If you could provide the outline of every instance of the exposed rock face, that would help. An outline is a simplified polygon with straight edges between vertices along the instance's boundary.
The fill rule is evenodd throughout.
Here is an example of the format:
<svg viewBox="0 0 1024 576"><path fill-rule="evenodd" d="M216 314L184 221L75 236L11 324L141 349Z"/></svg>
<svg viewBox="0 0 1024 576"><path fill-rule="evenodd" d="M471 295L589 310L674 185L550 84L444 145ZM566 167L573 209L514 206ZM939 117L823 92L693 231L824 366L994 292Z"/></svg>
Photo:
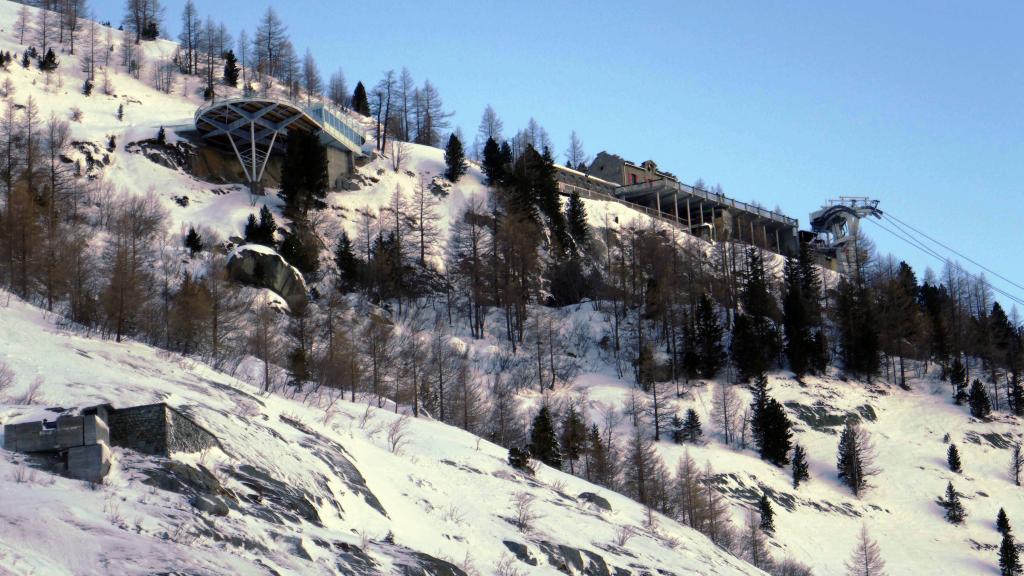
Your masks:
<svg viewBox="0 0 1024 576"><path fill-rule="evenodd" d="M265 246L254 244L247 244L234 249L227 264L229 273L233 280L270 289L282 297L294 312L307 304L307 288L301 273L289 264L274 250Z"/></svg>

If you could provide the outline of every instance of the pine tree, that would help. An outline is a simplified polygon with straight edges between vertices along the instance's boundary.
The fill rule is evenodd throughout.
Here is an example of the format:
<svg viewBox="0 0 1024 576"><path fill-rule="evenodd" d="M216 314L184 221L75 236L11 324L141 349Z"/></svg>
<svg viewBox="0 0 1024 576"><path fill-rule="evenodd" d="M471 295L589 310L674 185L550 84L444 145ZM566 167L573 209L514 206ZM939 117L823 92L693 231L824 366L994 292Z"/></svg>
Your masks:
<svg viewBox="0 0 1024 576"><path fill-rule="evenodd" d="M746 382L771 368L778 355L778 337L774 322L778 314L776 303L770 291L760 251L752 246L747 253L747 268L743 277L743 285L740 296L743 312L737 315L733 329L732 352L733 361L739 372L740 379Z"/></svg>
<svg viewBox="0 0 1024 576"><path fill-rule="evenodd" d="M699 442L703 435L700 419L697 413L693 408L687 409L685 420L683 421L682 434L685 441L693 443Z"/></svg>
<svg viewBox="0 0 1024 576"><path fill-rule="evenodd" d="M59 63L53 50L50 47L39 61L38 65L40 70L47 72L51 72L57 69Z"/></svg>
<svg viewBox="0 0 1024 576"><path fill-rule="evenodd" d="M762 493L759 503L759 507L761 519L760 527L766 534L774 534L775 529L774 522L774 518L775 514L773 508L769 499L765 493Z"/></svg>
<svg viewBox="0 0 1024 576"><path fill-rule="evenodd" d="M763 422L763 439L761 445L761 458L777 466L782 467L789 463L788 453L791 446L791 423L782 404L772 397L766 407Z"/></svg>
<svg viewBox="0 0 1024 576"><path fill-rule="evenodd" d="M810 324L809 314L807 310L807 298L803 293L804 283L801 277L802 267L797 259L789 258L785 266L785 294L783 300L783 325L785 341L785 352L791 369L798 379L807 373L814 367L815 346Z"/></svg>
<svg viewBox="0 0 1024 576"><path fill-rule="evenodd" d="M228 50L224 56L225 62L223 72L223 80L224 84L233 87L237 87L240 73L240 69L235 55L233 50Z"/></svg>
<svg viewBox="0 0 1024 576"><path fill-rule="evenodd" d="M768 403L770 399L767 386L768 383L766 375L762 373L755 378L753 397L750 409L750 418L751 434L754 444L760 448L764 440L764 429L765 425L764 420Z"/></svg>
<svg viewBox="0 0 1024 576"><path fill-rule="evenodd" d="M879 472L874 466L874 452L867 431L858 425L854 420L849 419L840 437L837 458L838 479L849 487L855 496L859 496L868 486L867 479Z"/></svg>
<svg viewBox="0 0 1024 576"><path fill-rule="evenodd" d="M445 177L453 183L458 181L466 172L468 168L462 143L454 133L450 135L445 151L445 160L446 166Z"/></svg>
<svg viewBox="0 0 1024 576"><path fill-rule="evenodd" d="M94 86L93 82L89 79L86 79L83 84L82 93L86 96L91 96Z"/></svg>
<svg viewBox="0 0 1024 576"><path fill-rule="evenodd" d="M724 347L722 343L723 331L718 315L709 296L704 292L698 304L695 326L694 338L696 342L694 347L697 358L698 371L701 377L710 379L715 377L725 361Z"/></svg>
<svg viewBox="0 0 1024 576"><path fill-rule="evenodd" d="M947 453L947 462L950 470L956 473L961 473L962 471L960 456L955 444L950 443Z"/></svg>
<svg viewBox="0 0 1024 576"><path fill-rule="evenodd" d="M948 482L945 494L945 498L940 500L940 505L946 510L945 515L946 520L953 524L961 524L966 519L967 514L960 499L960 495L956 491L951 482Z"/></svg>
<svg viewBox="0 0 1024 576"><path fill-rule="evenodd" d="M992 411L991 403L986 389L980 380L974 380L971 386L968 399L971 415L977 418L982 419L989 417Z"/></svg>
<svg viewBox="0 0 1024 576"><path fill-rule="evenodd" d="M794 488L798 488L801 482L809 480L809 471L804 448L797 443L793 448L792 467L792 478Z"/></svg>
<svg viewBox="0 0 1024 576"><path fill-rule="evenodd" d="M1011 531L1011 527L1007 516L1004 509L1000 508L997 515L996 526L997 530L1000 534L1004 534Z"/></svg>
<svg viewBox="0 0 1024 576"><path fill-rule="evenodd" d="M1014 537L1011 532L1008 530L1003 533L998 555L1001 576L1020 576L1022 572L1022 567Z"/></svg>
<svg viewBox="0 0 1024 576"><path fill-rule="evenodd" d="M277 229L277 225L272 212L265 204L261 209L259 215L259 221L254 215L250 214L244 229L244 238L247 243L259 244L273 248L276 245L275 236Z"/></svg>
<svg viewBox="0 0 1024 576"><path fill-rule="evenodd" d="M958 355L953 361L950 370L950 379L954 392L954 402L958 405L962 405L966 404L968 400L967 389L966 370Z"/></svg>
<svg viewBox="0 0 1024 576"><path fill-rule="evenodd" d="M673 414L670 422L671 436L673 443L678 444L682 444L685 440L685 434L683 429L684 425L683 421L678 414Z"/></svg>
<svg viewBox="0 0 1024 576"><path fill-rule="evenodd" d="M119 104L116 115L117 120L119 121L123 121L124 117L124 108L123 104Z"/></svg>
<svg viewBox="0 0 1024 576"><path fill-rule="evenodd" d="M574 189L570 194L566 209L566 215L565 217L569 234L572 238L575 246L578 252L582 252L589 245L589 237L590 231L585 207L578 193Z"/></svg>
<svg viewBox="0 0 1024 576"><path fill-rule="evenodd" d="M492 138L488 138L484 146L482 156L482 169L486 177L486 183L490 186L496 186L504 181L506 174L506 165L499 144Z"/></svg>
<svg viewBox="0 0 1024 576"><path fill-rule="evenodd" d="M550 411L547 405L543 405L538 412L533 421L530 434L531 440L529 448L532 457L556 469L561 469L562 463L562 456L556 435Z"/></svg>
<svg viewBox="0 0 1024 576"><path fill-rule="evenodd" d="M305 275L310 276L315 275L319 269L319 257L315 239L307 232L298 228L295 232L288 234L282 242L279 251L281 257Z"/></svg>
<svg viewBox="0 0 1024 576"><path fill-rule="evenodd" d="M1012 445L1011 450L1011 456L1009 470L1011 478L1016 486L1021 486L1021 473L1024 468L1024 449L1019 442Z"/></svg>
<svg viewBox="0 0 1024 576"><path fill-rule="evenodd" d="M560 443L563 454L563 459L568 461L570 472L575 474L574 465L583 455L585 448L587 430L586 425L580 413L574 406L570 406L563 417L560 438Z"/></svg>
<svg viewBox="0 0 1024 576"><path fill-rule="evenodd" d="M617 472L614 450L612 446L607 445L602 437L596 424L590 428L586 445L586 463L585 476L588 481L609 488L614 488Z"/></svg>
<svg viewBox="0 0 1024 576"><path fill-rule="evenodd" d="M352 244L346 232L343 230L335 251L334 260L338 271L339 281L339 287L353 287L359 280L359 268L360 262L354 251Z"/></svg>
<svg viewBox="0 0 1024 576"><path fill-rule="evenodd" d="M166 134L165 129L162 125L158 131L156 138L157 143L161 145L166 145Z"/></svg>
<svg viewBox="0 0 1024 576"><path fill-rule="evenodd" d="M352 98L352 107L355 112L367 117L371 116L371 111L366 91L362 82L357 82Z"/></svg>
<svg viewBox="0 0 1024 576"><path fill-rule="evenodd" d="M194 257L198 253L202 252L204 249L204 244L201 237L193 227L190 227L184 242L185 247L189 249L190 255Z"/></svg>
<svg viewBox="0 0 1024 576"><path fill-rule="evenodd" d="M866 526L862 526L856 547L851 554L850 560L846 562L847 576L886 576L885 567L878 544L870 538Z"/></svg>

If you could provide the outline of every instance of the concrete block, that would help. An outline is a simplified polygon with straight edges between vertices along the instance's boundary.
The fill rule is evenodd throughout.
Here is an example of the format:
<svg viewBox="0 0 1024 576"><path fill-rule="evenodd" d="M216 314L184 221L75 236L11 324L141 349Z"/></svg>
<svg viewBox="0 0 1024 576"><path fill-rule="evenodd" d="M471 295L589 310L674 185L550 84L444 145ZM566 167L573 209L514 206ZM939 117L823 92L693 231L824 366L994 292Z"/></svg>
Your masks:
<svg viewBox="0 0 1024 576"><path fill-rule="evenodd" d="M11 446L7 449L15 450L21 452L33 452L45 449L42 437L44 430L41 422L30 422L21 424L9 425L5 426L5 447Z"/></svg>
<svg viewBox="0 0 1024 576"><path fill-rule="evenodd" d="M108 425L103 419L96 415L84 416L84 444L89 445L101 442L110 446L110 437Z"/></svg>
<svg viewBox="0 0 1024 576"><path fill-rule="evenodd" d="M63 416L57 419L56 439L57 447L61 449L84 445L84 419L81 417L71 417Z"/></svg>
<svg viewBox="0 0 1024 576"><path fill-rule="evenodd" d="M87 446L73 447L68 450L68 463L67 472L71 477L85 481L94 482L100 482L110 470L110 450L104 442Z"/></svg>

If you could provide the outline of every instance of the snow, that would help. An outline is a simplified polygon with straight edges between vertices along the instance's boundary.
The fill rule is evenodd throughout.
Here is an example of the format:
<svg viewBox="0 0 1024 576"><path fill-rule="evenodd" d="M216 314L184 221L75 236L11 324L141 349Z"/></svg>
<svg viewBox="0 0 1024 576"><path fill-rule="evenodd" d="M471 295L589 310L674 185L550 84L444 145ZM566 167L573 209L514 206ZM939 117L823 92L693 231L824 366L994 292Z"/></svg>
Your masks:
<svg viewBox="0 0 1024 576"><path fill-rule="evenodd" d="M319 498L315 506L324 526L301 522L278 525L235 510L215 522L217 532L258 543L266 552L231 545L198 533L212 521L194 510L183 496L144 485L145 471L162 462L115 448L113 471L106 484L94 487L22 467L20 456L0 451L0 572L47 574L151 573L155 572L324 574L335 572L336 551L323 548L317 541L365 545L385 573L401 555L384 540L390 531L396 544L460 563L468 556L481 574L493 573L504 552L503 539L526 542L542 564L529 573L556 574L534 543L541 539L595 551L615 565L639 564L676 573L757 574L755 570L716 548L699 534L661 517L656 534L644 528L644 510L625 498L562 473L542 467L535 483L509 469L503 449L462 431L425 419L408 420L408 443L398 455L387 449L387 428L400 416L340 399L330 409L258 391L258 362L247 358L231 376L198 362L131 342L117 344L60 328L54 318L0 291L0 359L17 371L17 383L0 398L0 425L46 417L45 406L81 407L107 402L120 406L157 402L189 408L199 421L222 438L226 451L174 459L223 471L251 463ZM836 433L800 422L792 405L795 439L808 450L811 480L794 491L787 473L761 461L754 453L722 445L709 415L711 382L683 385L675 410L696 409L704 424L707 444L683 448L662 441L657 446L671 470L685 449L700 463L708 461L726 478L737 523L754 490L768 489L795 502L792 511L776 503L776 535L770 540L775 558L791 556L814 567L817 574L839 574L862 524L879 540L890 574L995 574L995 512L1004 506L1012 522L1024 521L1024 493L1007 479L1008 450L991 442L1020 441L1019 421L1006 415L981 423L949 403L949 391L930 374L912 378L913 390L810 377L802 385L783 372L770 376L772 394L781 401L844 415L870 405L878 419L864 423L874 439L882 472L862 499L853 498L835 479ZM62 53L60 70L48 80L42 72L13 63L0 80L11 79L19 105L31 94L45 117L69 118L73 106L82 110L83 120L71 124L73 139L104 147L112 134L119 144L91 190L154 195L169 215L167 233L183 235L190 225L221 240L240 236L247 216L265 203L280 217L282 202L273 194L253 198L242 185L211 185L126 151L125 144L154 137L161 125L174 143L174 127L189 127L202 99L197 78L166 95L120 71L110 74L115 95L103 95L99 80L90 98L79 93L83 80L77 57ZM387 158L374 157L359 172L367 184L358 190L331 193L317 231L329 248L343 230L356 239L360 212L379 213L398 187L408 200L420 179L434 180L445 170L442 150L409 144L407 161L396 172ZM595 343L610 330L606 313L589 303L552 312L564 340L580 325L591 345L578 359L582 371L570 385L552 392L556 401L583 397L589 417L596 422L608 409L620 409L632 393L629 369L620 375ZM286 421L299 422L332 443L331 454L347 454L388 513L383 516L341 480L313 450L310 436ZM440 230L447 230L469 204L486 200L480 166L471 163L468 174L446 190L440 205ZM665 226L618 202L584 199L591 227ZM540 514L535 535L527 538L508 522L513 496L521 490L536 495ZM950 479L965 496L968 520L961 528L947 524L935 502ZM461 332L452 340L483 365L501 351L501 339L493 334L478 342ZM0 49L21 53L13 28L19 4L0 0ZM620 553L609 546L618 525L632 525L642 532ZM955 475L945 468L946 433L959 447L965 473ZM588 490L611 500L613 512L599 512L571 498ZM145 62L152 63L174 52L173 42L144 43ZM41 396L32 406L18 403L38 376ZM523 391L519 400L524 411L541 402L537 391ZM711 244L681 233L676 241L708 252ZM448 239L442 236L434 247L434 263L440 265ZM782 257L770 255L767 267L781 274ZM251 492L220 471L231 490ZM617 431L628 434L630 424L623 420ZM125 120L114 117L123 103ZM265 250L249 244L238 249Z"/></svg>

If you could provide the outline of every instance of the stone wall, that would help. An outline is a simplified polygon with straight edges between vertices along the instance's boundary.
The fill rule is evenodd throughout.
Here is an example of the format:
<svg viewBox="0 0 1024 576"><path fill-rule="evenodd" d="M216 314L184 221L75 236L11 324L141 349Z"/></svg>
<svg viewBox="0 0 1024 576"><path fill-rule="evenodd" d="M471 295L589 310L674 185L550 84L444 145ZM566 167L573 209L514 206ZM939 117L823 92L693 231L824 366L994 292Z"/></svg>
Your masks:
<svg viewBox="0 0 1024 576"><path fill-rule="evenodd" d="M167 410L166 405L161 403L113 410L109 416L110 436L112 445L129 448L142 453L156 455L168 456L167 445Z"/></svg>
<svg viewBox="0 0 1024 576"><path fill-rule="evenodd" d="M172 453L183 453L198 452L208 448L219 446L217 439L210 432L176 410L168 407L167 412L167 450Z"/></svg>

